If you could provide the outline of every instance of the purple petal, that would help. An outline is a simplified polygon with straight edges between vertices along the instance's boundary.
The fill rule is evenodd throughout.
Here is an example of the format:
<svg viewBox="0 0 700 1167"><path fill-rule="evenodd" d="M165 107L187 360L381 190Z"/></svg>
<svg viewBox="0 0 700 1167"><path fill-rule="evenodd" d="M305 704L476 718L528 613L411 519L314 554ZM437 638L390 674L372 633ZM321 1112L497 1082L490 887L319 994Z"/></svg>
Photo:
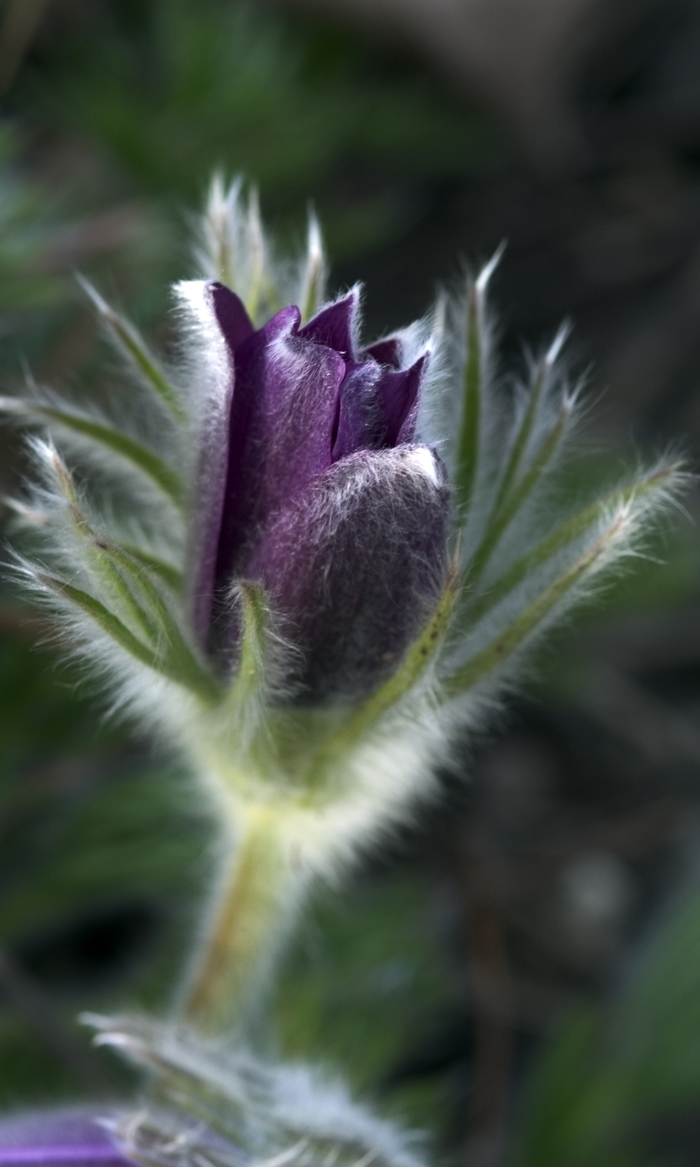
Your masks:
<svg viewBox="0 0 700 1167"><path fill-rule="evenodd" d="M323 308L301 329L299 335L303 338L331 348L341 355L346 361L355 361L354 332L355 322L359 306L359 293L354 289L346 296Z"/></svg>
<svg viewBox="0 0 700 1167"><path fill-rule="evenodd" d="M411 366L406 370L385 372L378 387L379 409L383 427L382 446L389 447L409 443L414 439L419 393L427 362L427 356L423 355Z"/></svg>
<svg viewBox="0 0 700 1167"><path fill-rule="evenodd" d="M406 446L375 452L362 451L339 461L313 482L268 525L245 575L262 581L269 591L280 619L283 633L302 653L295 681L301 702L325 702L350 698L369 692L395 669L406 649L424 625L443 584L446 561L449 495L444 474L436 457L426 447Z"/></svg>
<svg viewBox="0 0 700 1167"><path fill-rule="evenodd" d="M198 641L205 647L211 618L220 531L223 512L229 456L229 429L235 379L235 351L253 334L254 329L238 296L219 283L210 282L204 290L205 300L221 331L225 344L227 368L221 370L219 384L213 384L204 413L193 503L193 518L189 538L188 563L194 565L195 571L190 585L192 618Z"/></svg>
<svg viewBox="0 0 700 1167"><path fill-rule="evenodd" d="M218 323L228 347L232 354L252 335L255 330L253 325L240 298L227 287L217 282L212 282L206 287Z"/></svg>
<svg viewBox="0 0 700 1167"><path fill-rule="evenodd" d="M381 368L374 360L349 366L340 391L337 431L333 445L332 456L333 463L361 449L377 448L376 434L381 422L378 411L377 387L381 377Z"/></svg>
<svg viewBox="0 0 700 1167"><path fill-rule="evenodd" d="M131 1162L118 1151L107 1132L97 1122L94 1117L84 1112L60 1112L51 1114L38 1114L13 1118L0 1123L0 1166L5 1167L19 1167L24 1164L37 1164L45 1167L130 1167Z"/></svg>
<svg viewBox="0 0 700 1167"><path fill-rule="evenodd" d="M402 361L403 353L403 346L401 342L398 338L389 338L379 341L369 346L364 350L362 355L370 356L381 365L388 366L395 369L399 369Z"/></svg>
<svg viewBox="0 0 700 1167"><path fill-rule="evenodd" d="M331 464L333 431L337 413L339 389L345 374L345 363L339 355L327 347L302 339L298 333L299 311L292 306L281 311L260 330L252 335L236 353L236 380L230 416L228 467L216 569L216 585L224 586L256 538L258 529Z"/></svg>

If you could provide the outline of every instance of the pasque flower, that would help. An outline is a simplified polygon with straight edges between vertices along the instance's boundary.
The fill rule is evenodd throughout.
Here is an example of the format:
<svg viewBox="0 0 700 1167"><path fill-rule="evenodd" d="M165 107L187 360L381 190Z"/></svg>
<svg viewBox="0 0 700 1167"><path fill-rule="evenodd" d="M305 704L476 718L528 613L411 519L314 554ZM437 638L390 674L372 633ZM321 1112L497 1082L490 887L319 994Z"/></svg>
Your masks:
<svg viewBox="0 0 700 1167"><path fill-rule="evenodd" d="M98 1043L115 1047L128 1061L157 1075L161 1106L142 1105L136 1110L123 1102L104 1108L63 1110L24 1114L0 1120L0 1164L4 1167L125 1167L245 1167L278 1162L294 1167L328 1161L331 1151L337 1167L351 1167L371 1159L379 1167L422 1167L409 1137L351 1100L343 1083L312 1072L303 1065L276 1067L241 1051L233 1055L205 1048L188 1033L174 1034L168 1027L141 1019L89 1017L99 1034Z"/></svg>
<svg viewBox="0 0 700 1167"><path fill-rule="evenodd" d="M298 307L283 308L256 331L239 297L219 282L185 289L212 313L225 347L225 373L210 406L196 483L189 565L193 621L201 650L229 672L235 670L237 621L230 590L233 579L259 580L268 592L281 635L295 648L286 680L299 702L324 703L363 695L390 673L429 618L445 581L450 491L437 454L415 441L420 389L428 357L425 351L404 368L399 339L357 349L358 290L325 307L302 327Z"/></svg>
<svg viewBox="0 0 700 1167"><path fill-rule="evenodd" d="M31 438L41 483L13 506L30 542L18 573L61 620L78 651L111 681L114 699L182 754L221 815L221 856L212 902L179 1001L184 1016L202 1030L216 1031L241 1022L314 875L329 876L434 789L437 763L448 762L455 731L483 717L538 635L583 595L604 570L638 547L650 517L678 486L679 468L667 459L620 482L595 482L577 496L556 486L564 452L570 451L578 401L561 365L562 332L518 381L504 382L497 364L487 294L494 262L456 294L443 296L427 319L371 344L362 339L358 290L324 301L325 259L315 220L300 262L276 258L263 232L255 198L215 180L203 220L198 255L201 278L178 285L180 358L169 371L152 353L133 326L85 285L108 334L134 375L130 396L103 392L99 408L78 407L35 385L0 406L49 436Z"/></svg>

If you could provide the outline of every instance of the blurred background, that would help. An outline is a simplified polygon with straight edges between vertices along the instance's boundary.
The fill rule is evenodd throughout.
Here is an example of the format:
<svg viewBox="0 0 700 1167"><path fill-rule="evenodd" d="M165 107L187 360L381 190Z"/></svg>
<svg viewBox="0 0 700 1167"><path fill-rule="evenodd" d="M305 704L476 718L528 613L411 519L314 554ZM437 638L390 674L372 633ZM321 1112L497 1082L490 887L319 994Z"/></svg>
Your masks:
<svg viewBox="0 0 700 1167"><path fill-rule="evenodd" d="M427 310L439 282L453 283L506 239L508 247L494 283L505 358L516 369L571 317L571 372L588 376L590 474L605 461L679 444L696 468L700 446L700 2L696 0L222 0L5 0L0 9L0 371L3 393L19 388L27 363L37 378L84 393L113 375L72 273L83 270L166 350L172 340L167 281L188 274L191 219L215 166L259 182L265 216L290 242L301 240L309 199L325 224L335 288L365 279L367 334L384 332ZM491 733L462 746L463 772L445 775L442 801L359 868L349 887L320 896L287 958L275 1004L283 1052L338 1063L363 1095L429 1134L436 1162L467 1167L657 1167L700 1163L700 544L694 497L649 559L548 644L525 696L512 700ZM80 1008L165 1007L198 906L214 828L192 798L186 776L129 729L104 720L89 691L51 647L51 628L7 589L0 593L0 1108L114 1094L130 1086L122 1069L90 1049L74 1018ZM0 435L0 489L7 494L22 478L24 457L15 433ZM3 540L11 536L11 512L2 506Z"/></svg>

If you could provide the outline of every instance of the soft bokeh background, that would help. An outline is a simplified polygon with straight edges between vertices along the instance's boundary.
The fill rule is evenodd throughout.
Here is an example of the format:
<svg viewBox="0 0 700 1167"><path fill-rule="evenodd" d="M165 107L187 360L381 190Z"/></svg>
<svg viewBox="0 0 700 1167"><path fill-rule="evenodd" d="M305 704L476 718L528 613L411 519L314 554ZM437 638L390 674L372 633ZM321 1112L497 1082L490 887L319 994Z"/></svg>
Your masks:
<svg viewBox="0 0 700 1167"><path fill-rule="evenodd" d="M425 311L439 281L450 281L509 241L495 284L505 355L516 365L572 317L571 371L591 368L590 470L633 447L647 454L679 438L693 466L700 448L700 3L696 0L243 0L6 0L0 11L0 373L4 392L18 388L27 362L37 378L86 392L113 382L110 365L72 275L80 268L162 345L172 343L167 282L188 272L189 219L215 166L259 181L265 214L288 240L301 239L307 202L312 199L326 228L336 287L365 278L368 332L381 332ZM550 643L524 697L512 701L490 735L463 747L463 775L445 775L443 801L358 869L350 886L321 895L288 956L275 1004L283 1052L339 1063L365 1097L429 1132L437 1161L469 1167L648 1167L699 1162L700 1140L700 547L694 497L650 560ZM181 772L126 727L104 722L90 692L50 648L51 629L5 587L0 601L0 1107L115 1094L129 1087L122 1070L90 1049L74 1018L79 1008L164 1007L197 909L213 830ZM23 473L21 445L7 430L0 436L2 491L11 490Z"/></svg>

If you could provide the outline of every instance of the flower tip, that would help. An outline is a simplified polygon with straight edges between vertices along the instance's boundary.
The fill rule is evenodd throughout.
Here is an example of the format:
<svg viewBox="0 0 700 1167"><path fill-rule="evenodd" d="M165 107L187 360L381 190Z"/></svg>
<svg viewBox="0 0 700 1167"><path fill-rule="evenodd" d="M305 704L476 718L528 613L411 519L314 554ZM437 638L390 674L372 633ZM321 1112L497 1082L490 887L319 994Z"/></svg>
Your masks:
<svg viewBox="0 0 700 1167"><path fill-rule="evenodd" d="M317 263L325 260L325 251L322 233L319 221L313 207L309 207L308 214L307 245L307 255L309 262Z"/></svg>
<svg viewBox="0 0 700 1167"><path fill-rule="evenodd" d="M545 363L550 370L558 359L564 346L573 330L573 323L569 320L564 320L559 328L545 356Z"/></svg>
<svg viewBox="0 0 700 1167"><path fill-rule="evenodd" d="M503 241L499 246L488 263L483 267L478 276L475 283L475 288L478 295L484 296L487 290L490 281L502 258L506 248L506 241Z"/></svg>
<svg viewBox="0 0 700 1167"><path fill-rule="evenodd" d="M75 279L98 313L105 318L110 318L114 316L113 311L92 283L84 276L79 272L75 272Z"/></svg>
<svg viewBox="0 0 700 1167"><path fill-rule="evenodd" d="M76 491L70 471L53 444L41 438L33 438L30 443L32 449L35 455L47 468L54 477L64 497L74 506L77 502Z"/></svg>
<svg viewBox="0 0 700 1167"><path fill-rule="evenodd" d="M4 412L10 414L21 414L26 412L27 408L27 403L18 398L8 396L0 395L0 412Z"/></svg>
<svg viewBox="0 0 700 1167"><path fill-rule="evenodd" d="M15 519L23 526L29 528L38 528L45 527L49 521L49 516L44 512L21 501L10 496L1 496L0 501L7 510L11 511Z"/></svg>
<svg viewBox="0 0 700 1167"><path fill-rule="evenodd" d="M218 218L223 213L225 213L228 193L222 169L216 169L212 174L209 183L205 206L205 211L206 215Z"/></svg>
<svg viewBox="0 0 700 1167"><path fill-rule="evenodd" d="M55 461L58 456L53 444L45 439L35 436L33 436L28 439L28 444L35 456L51 468L55 470Z"/></svg>

